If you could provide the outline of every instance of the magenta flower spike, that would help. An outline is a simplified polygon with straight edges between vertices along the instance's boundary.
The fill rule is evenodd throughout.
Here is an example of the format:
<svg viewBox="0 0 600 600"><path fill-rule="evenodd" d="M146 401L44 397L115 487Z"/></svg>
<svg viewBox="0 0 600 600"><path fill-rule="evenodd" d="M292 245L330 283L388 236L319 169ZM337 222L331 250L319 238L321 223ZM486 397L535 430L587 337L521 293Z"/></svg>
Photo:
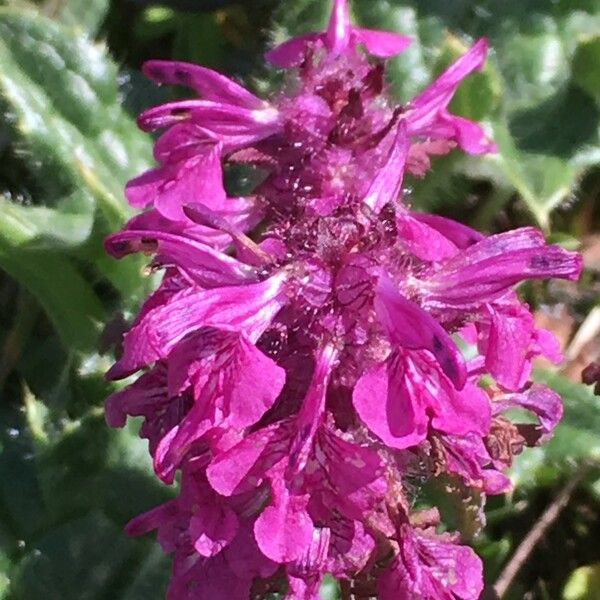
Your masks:
<svg viewBox="0 0 600 600"><path fill-rule="evenodd" d="M336 0L326 32L304 34L268 52L269 61L290 69L288 91L265 101L230 79L205 67L179 62L149 61L143 71L157 82L189 86L199 97L153 107L139 117L141 128L164 130L154 146L157 167L130 181L125 192L132 205L145 210L106 240L106 250L117 258L139 251L152 256L150 268L165 271L161 286L148 297L123 340L122 353L107 375L114 380L139 374L138 378L106 400L108 424L122 428L128 416L143 417L140 435L147 439L157 477L166 483L180 482L179 496L131 521L126 530L135 535L157 529L160 545L174 557L168 600L249 600L277 591L290 600L315 599L326 572L381 600L477 600L483 585L481 561L454 533L438 534L439 519L412 512L416 482L443 475L484 495L505 492L511 484L504 472L521 448L546 441L563 414L558 394L529 380L533 358L542 355L559 362L561 354L550 332L535 327L533 316L512 288L524 279L579 277L581 256L545 242L541 232L529 227L487 236L453 220L414 211L402 196L405 177L425 175L433 158L457 146L470 154L495 151L481 125L450 113L447 108L461 80L484 65L488 42L480 40L409 104L397 107L386 91L383 59L404 50L410 40L394 33L365 30L351 24L348 2ZM223 182L224 170L240 162L262 172L262 180L248 197L230 197ZM511 421L511 408L532 413L527 422ZM462 353L466 343L472 347L469 361Z"/></svg>

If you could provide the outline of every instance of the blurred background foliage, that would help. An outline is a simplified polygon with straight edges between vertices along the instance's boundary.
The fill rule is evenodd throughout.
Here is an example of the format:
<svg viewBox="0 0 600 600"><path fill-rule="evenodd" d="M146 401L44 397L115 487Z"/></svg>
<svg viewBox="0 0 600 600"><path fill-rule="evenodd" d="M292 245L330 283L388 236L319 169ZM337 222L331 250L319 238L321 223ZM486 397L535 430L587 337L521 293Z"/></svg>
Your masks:
<svg viewBox="0 0 600 600"><path fill-rule="evenodd" d="M331 8L327 0L41 0L0 0L0 471L0 597L21 600L150 600L163 598L170 564L152 539L130 540L121 531L130 517L168 498L172 491L156 484L135 423L120 432L106 428L101 405L112 387L102 377L111 360L110 347L153 283L139 257L115 261L104 256L101 240L132 214L121 194L125 181L151 164L151 138L137 131L134 117L141 109L169 98L175 91L157 88L140 75L140 65L147 58L173 58L198 62L231 74L263 94L273 93L280 76L261 62L264 48L293 34L322 27ZM485 560L488 583L511 579L505 599L600 599L600 399L580 381L581 368L600 357L600 0L352 0L354 16L360 24L408 33L415 41L406 53L390 62L390 91L402 101L411 97L480 35L489 36L493 51L487 67L463 84L452 105L454 112L484 121L501 149L493 156L467 157L457 153L437 159L427 179L408 181L407 199L417 208L437 211L490 232L526 224L538 224L552 240L583 251L586 269L580 284L564 282L523 286L522 291L535 309L540 324L553 330L566 348L566 362L558 369L540 363L536 376L564 394L566 415L553 440L543 448L526 451L513 467L514 494L488 501L486 529L472 541ZM476 519L458 504L444 507L445 522L476 530ZM337 598L337 587L330 581L322 597ZM524 555L518 544L541 533ZM506 565L519 570L507 579Z"/></svg>

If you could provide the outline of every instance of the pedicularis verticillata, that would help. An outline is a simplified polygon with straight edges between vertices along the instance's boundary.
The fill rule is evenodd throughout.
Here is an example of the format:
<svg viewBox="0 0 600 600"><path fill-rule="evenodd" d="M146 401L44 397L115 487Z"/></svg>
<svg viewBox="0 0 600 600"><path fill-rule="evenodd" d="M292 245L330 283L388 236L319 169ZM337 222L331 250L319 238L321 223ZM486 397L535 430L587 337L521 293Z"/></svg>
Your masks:
<svg viewBox="0 0 600 600"><path fill-rule="evenodd" d="M268 60L290 71L283 92L266 102L221 74L193 64L151 61L143 69L155 81L192 87L200 97L166 104L145 111L138 120L143 130L166 129L155 145L156 168L129 182L125 193L134 207L149 207L106 241L107 250L117 257L140 251L154 254L151 267L165 269L161 287L148 298L124 340L123 354L108 374L115 380L143 370L137 381L107 399L108 423L122 427L128 414L145 417L140 434L148 439L157 476L171 484L179 470L182 490L175 499L131 521L131 534L157 529L161 545L175 556L168 596L171 600L245 600L278 590L295 599L317 598L324 572L349 582L356 594L376 595L383 600L478 598L483 587L480 559L453 534L436 534L437 510L413 511L416 483L443 474L485 494L501 493L511 485L502 471L522 447L544 441L561 417L561 401L553 391L529 381L532 359L538 355L561 360L554 336L534 326L532 315L511 288L525 278L578 278L581 257L545 242L539 230L523 228L487 237L458 222L412 211L401 195L404 173L425 176L432 155L447 153L456 146L472 154L496 150L479 124L451 114L447 107L461 80L484 63L488 46L483 38L407 105L396 105L385 91L384 59L406 49L409 38L351 26L347 1L336 0L327 31L297 37L267 53ZM264 174L250 197L229 198L223 184L223 167L243 163ZM536 424L513 423L504 413L517 405L536 415ZM457 343L470 344L476 357L466 361Z"/></svg>

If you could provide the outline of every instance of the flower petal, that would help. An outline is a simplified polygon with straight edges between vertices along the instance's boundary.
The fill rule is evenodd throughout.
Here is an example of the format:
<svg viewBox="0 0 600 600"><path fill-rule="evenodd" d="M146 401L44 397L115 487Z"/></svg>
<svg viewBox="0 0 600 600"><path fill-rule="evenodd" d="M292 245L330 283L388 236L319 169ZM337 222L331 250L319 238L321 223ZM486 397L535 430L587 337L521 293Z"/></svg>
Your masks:
<svg viewBox="0 0 600 600"><path fill-rule="evenodd" d="M364 518L386 495L388 488L383 462L375 450L344 439L332 428L323 425L319 434L318 447L317 453L322 452L327 459L322 468L326 472L327 486L336 495L335 510L347 518L359 520Z"/></svg>
<svg viewBox="0 0 600 600"><path fill-rule="evenodd" d="M172 351L169 357L169 386L172 395L176 395L192 384L195 404L192 409L158 446L154 462L156 472L167 483L172 483L175 472L190 449L205 433L216 427L225 427L241 430L257 422L274 403L285 383L285 371L261 352L242 334L204 328L189 336Z"/></svg>
<svg viewBox="0 0 600 600"><path fill-rule="evenodd" d="M444 435L440 436L445 456L445 469L460 476L469 486L479 488L488 494L499 494L511 489L512 485L510 478L491 467L492 459L480 436L471 433L464 435Z"/></svg>
<svg viewBox="0 0 600 600"><path fill-rule="evenodd" d="M405 165L410 145L410 141L407 135L404 124L400 122L395 131L388 156L384 165L377 172L377 174L371 183L363 201L370 209L378 214L387 203L396 201L401 191Z"/></svg>
<svg viewBox="0 0 600 600"><path fill-rule="evenodd" d="M313 446L315 436L324 414L326 394L329 381L337 355L337 351L331 345L327 345L317 354L315 367L310 385L303 402L302 407L295 421L297 432L291 444L289 454L289 465L286 474L290 479L297 473L304 469L309 454Z"/></svg>
<svg viewBox="0 0 600 600"><path fill-rule="evenodd" d="M344 52L349 47L350 41L351 27L348 0L334 0L331 14L327 29L324 36L324 41L332 56L336 56Z"/></svg>
<svg viewBox="0 0 600 600"><path fill-rule="evenodd" d="M194 147L195 152L191 157L151 170L128 182L125 191L130 204L134 206L144 206L152 202L160 213L171 220L182 221L186 219L181 206L189 202L199 202L222 206L227 197L223 185L223 175L221 165L221 144L199 144Z"/></svg>
<svg viewBox="0 0 600 600"><path fill-rule="evenodd" d="M208 134L208 132L195 123L186 120L173 125L159 136L155 143L153 152L155 160L160 163L176 163L180 161L188 159L199 153L201 154L206 152L205 148L218 145L218 141Z"/></svg>
<svg viewBox="0 0 600 600"><path fill-rule="evenodd" d="M106 376L114 379L125 377L141 367L167 356L176 344L188 334L204 326L208 326L245 332L253 340L257 339L270 323L273 317L286 302L283 292L283 285L286 277L282 272L261 283L205 290L194 288L185 289L168 298L166 302L149 310L124 337L123 355L109 371Z"/></svg>
<svg viewBox="0 0 600 600"><path fill-rule="evenodd" d="M396 215L396 228L402 245L410 252L422 260L427 261L438 261L450 258L457 254L459 250L449 239L435 229L417 219L411 214L407 212L401 212Z"/></svg>
<svg viewBox="0 0 600 600"><path fill-rule="evenodd" d="M321 39L322 34L315 32L311 32L306 34L294 37L273 48L265 53L265 58L270 62L282 68L288 68L297 66L302 62L307 45Z"/></svg>
<svg viewBox="0 0 600 600"><path fill-rule="evenodd" d="M401 53L409 47L413 40L410 37L391 32L352 27L352 36L354 41L359 44L363 44L370 54L383 58L388 58Z"/></svg>
<svg viewBox="0 0 600 600"><path fill-rule="evenodd" d="M528 443L532 441L535 443L546 440L559 422L562 417L563 411L563 405L562 400L559 394L547 386L540 384L533 384L529 389L521 393L505 395L501 400L493 402L494 414L499 414L511 408L520 407L528 410L536 415L539 421L539 426L536 427L537 431L530 432L535 439L527 439Z"/></svg>
<svg viewBox="0 0 600 600"><path fill-rule="evenodd" d="M256 109L251 109L205 100L185 100L162 104L144 111L138 118L138 124L142 130L148 131L167 127L189 121L200 127L216 140L221 141L228 150L256 142L275 133L281 129L280 114L275 108L271 107Z"/></svg>
<svg viewBox="0 0 600 600"><path fill-rule="evenodd" d="M473 71L481 69L486 59L488 47L487 40L481 39L456 61L426 89L414 98L405 117L410 135L425 137L456 140L462 148L471 153L492 152L496 150L495 144L489 141L480 125L472 121L448 113L447 107L462 80Z"/></svg>
<svg viewBox="0 0 600 600"><path fill-rule="evenodd" d="M464 249L482 240L485 236L479 232L459 222L435 214L411 212L413 218L427 225L440 233L455 245L458 249Z"/></svg>
<svg viewBox="0 0 600 600"><path fill-rule="evenodd" d="M250 597L252 577L239 577L233 572L224 555L221 553L209 559L197 556L195 561L186 556L181 560L181 566L177 558L174 562L173 575L167 593L166 600L246 600Z"/></svg>
<svg viewBox="0 0 600 600"><path fill-rule="evenodd" d="M191 87L202 97L207 100L240 106L246 108L260 108L264 106L264 102L255 96L246 89L229 78L213 70L196 64L176 61L151 60L144 63L142 70L144 74L157 82Z"/></svg>
<svg viewBox="0 0 600 600"><path fill-rule="evenodd" d="M159 266L163 264L168 266L175 265L188 275L194 282L203 287L209 288L239 284L257 280L257 275L255 269L207 245L188 238L158 231L144 231L126 230L107 237L105 247L109 253L118 258L137 252L152 252L156 253L154 264Z"/></svg>
<svg viewBox="0 0 600 600"><path fill-rule="evenodd" d="M499 384L509 390L517 390L521 389L529 377L532 368L530 350L534 328L533 316L527 307L518 303L507 306L491 304L487 306L487 311L490 316L490 324L485 355L485 363L487 368Z"/></svg>
<svg viewBox="0 0 600 600"><path fill-rule="evenodd" d="M466 249L447 262L428 279L424 286L427 299L444 305L471 306L491 301L505 292L513 285L525 279L554 277L574 280L578 278L582 267L581 256L576 253L567 251L557 245L546 245L541 231L527 227L487 237Z"/></svg>
<svg viewBox="0 0 600 600"><path fill-rule="evenodd" d="M485 393L468 381L461 391L457 391L447 377L440 371L435 362L421 351L409 351L393 355L385 362L370 370L360 378L354 389L353 402L358 414L368 427L390 447L407 448L420 443L427 435L429 424L442 431L459 435L473 432L483 435L488 432L491 416L489 402Z"/></svg>
<svg viewBox="0 0 600 600"><path fill-rule="evenodd" d="M213 494L211 499L195 497L195 510L190 520L188 530L195 550L202 556L209 557L219 553L231 542L235 535L238 527L238 519L236 513L224 503L218 500L217 494Z"/></svg>
<svg viewBox="0 0 600 600"><path fill-rule="evenodd" d="M256 522L254 528L256 540L261 551L270 559L279 563L285 563L300 559L309 548L312 540L314 525L306 510L307 498L293 495L289 493L284 484L272 487L272 504L263 510Z"/></svg>
<svg viewBox="0 0 600 600"><path fill-rule="evenodd" d="M387 445L394 448L408 448L416 445L425 439L429 421L424 408L413 395L407 387L407 382L403 373L397 371L403 366L396 361L387 361L367 371L358 381L354 388L353 395L353 404L358 414L367 427Z"/></svg>
<svg viewBox="0 0 600 600"><path fill-rule="evenodd" d="M401 598L432 598L450 600L457 597L463 600L478 600L483 588L483 577L481 561L471 548L454 544L439 537L428 536L413 530L406 524L401 526L399 539L400 551L390 566L386 568L378 582L379 597L383 600L397 600Z"/></svg>
<svg viewBox="0 0 600 600"><path fill-rule="evenodd" d="M287 457L289 449L289 430L276 424L261 429L254 433L249 435L236 445L228 450L217 455L212 461L207 470L207 477L213 489L222 495L229 496L257 487L264 481L270 468Z"/></svg>
<svg viewBox="0 0 600 600"><path fill-rule="evenodd" d="M460 83L470 73L483 67L487 56L488 48L487 40L482 38L475 44L462 56L451 65L431 84L411 101L411 111L408 118L409 132L413 134L422 133L435 124L439 111L447 107Z"/></svg>
<svg viewBox="0 0 600 600"><path fill-rule="evenodd" d="M409 349L424 349L430 351L436 358L442 369L459 389L464 385L466 378L466 366L459 349L444 329L435 319L416 304L408 300L401 295L387 276L381 276L376 288L375 307L379 319L386 331L392 344Z"/></svg>
<svg viewBox="0 0 600 600"><path fill-rule="evenodd" d="M278 565L263 555L257 545L254 533L252 521L246 521L240 524L237 535L232 544L229 545L225 551L227 561L233 572L239 577L253 577L267 578L273 575L278 568Z"/></svg>

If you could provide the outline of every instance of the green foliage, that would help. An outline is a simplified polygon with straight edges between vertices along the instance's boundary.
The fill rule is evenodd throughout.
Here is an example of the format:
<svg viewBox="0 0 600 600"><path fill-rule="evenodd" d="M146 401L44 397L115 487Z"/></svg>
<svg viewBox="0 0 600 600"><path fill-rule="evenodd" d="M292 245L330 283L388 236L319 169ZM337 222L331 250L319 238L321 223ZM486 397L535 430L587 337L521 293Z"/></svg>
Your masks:
<svg viewBox="0 0 600 600"><path fill-rule="evenodd" d="M68 0L59 3L59 8L57 17L61 22L83 30L88 33L93 34L97 33L105 18L109 7L109 0Z"/></svg>
<svg viewBox="0 0 600 600"><path fill-rule="evenodd" d="M31 12L0 8L0 93L7 116L5 123L13 151L26 163L32 207L13 201L9 189L1 203L5 220L0 231L1 265L32 292L46 309L67 346L76 343L76 336L68 336L69 329L90 330L90 321L102 322L105 317L92 286L79 273L83 261L90 262L129 299L142 292L138 263L127 261L122 264L110 263L103 258L99 242L105 234L121 225L129 213L122 196L122 188L127 179L149 165L150 141L138 131L132 118L123 110L117 82L117 70L102 47L87 40L75 31ZM60 308L52 298L54 289L67 305ZM44 277L62 279L44 283ZM63 279L67 287L59 287ZM45 261L48 268L40 268Z"/></svg>
<svg viewBox="0 0 600 600"><path fill-rule="evenodd" d="M149 591L164 589L168 574L168 559L148 541L135 541L125 537L121 529L124 522L139 512L166 499L165 490L156 483L147 463L145 445L137 437L133 428L117 432L108 430L101 415L93 413L79 421L56 421L56 416L30 395L25 395L26 419L2 414L12 422L2 437L2 454L0 458L0 517L4 534L2 546L10 565L5 575L10 582L11 597L20 600L126 598L132 600L146 598Z"/></svg>
<svg viewBox="0 0 600 600"><path fill-rule="evenodd" d="M18 599L145 598L164 587L168 574L168 561L152 543L130 540L123 535L122 526L130 517L167 498L150 473L145 446L132 429L112 433L96 408L111 390L101 379L108 361L97 355L100 331L113 311L134 306L145 293L149 284L140 276L141 261L116 262L105 257L101 238L122 224L130 213L121 193L126 180L150 165L151 141L137 130L133 117L124 110L118 70L103 46L87 38L101 26L107 2L61 2L54 21L30 9L0 8L0 101L5 117L1 130L10 171L2 180L4 191L0 204L0 267L28 293L26 301L17 303L0 358L1 383L13 391L15 403L25 402L26 416L8 403L2 410L3 425L0 460L0 596ZM22 394L5 378L11 370L40 397L38 401L26 387ZM31 303L39 304L51 325L50 330ZM10 172L21 174L17 181Z"/></svg>
<svg viewBox="0 0 600 600"><path fill-rule="evenodd" d="M600 35L594 36L582 36L579 41L574 58L573 71L573 80L579 86L600 104L600 71L597 67L600 57Z"/></svg>
<svg viewBox="0 0 600 600"><path fill-rule="evenodd" d="M563 591L563 600L597 600L600 596L600 563L581 567L577 569L572 573L567 582Z"/></svg>

